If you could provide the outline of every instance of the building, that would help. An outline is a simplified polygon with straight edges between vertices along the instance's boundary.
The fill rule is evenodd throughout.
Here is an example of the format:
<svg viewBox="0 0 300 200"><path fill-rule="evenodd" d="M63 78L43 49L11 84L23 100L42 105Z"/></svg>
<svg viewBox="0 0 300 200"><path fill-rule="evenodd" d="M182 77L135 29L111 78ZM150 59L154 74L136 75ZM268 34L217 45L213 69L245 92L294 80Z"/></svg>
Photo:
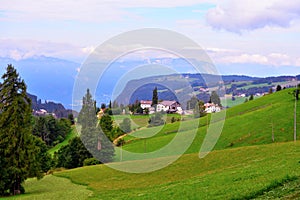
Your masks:
<svg viewBox="0 0 300 200"><path fill-rule="evenodd" d="M152 101L146 100L141 100L140 103L140 105L142 109L146 109L147 107L149 110L152 105Z"/></svg>
<svg viewBox="0 0 300 200"><path fill-rule="evenodd" d="M176 101L161 101L163 102L159 102L156 108L156 111L159 112L163 111L166 112L171 113L175 113L179 111L182 112L182 109L180 104Z"/></svg>
<svg viewBox="0 0 300 200"><path fill-rule="evenodd" d="M206 103L204 104L205 110L205 112L208 113L214 113L219 112L221 111L221 107L219 105L212 103Z"/></svg>
<svg viewBox="0 0 300 200"><path fill-rule="evenodd" d="M160 102L155 106L156 108L156 112L162 112L160 111L171 113L176 113L182 114L183 111L180 104L176 101L169 101L165 100ZM142 109L149 109L149 114L153 114L155 112L155 108L150 105L152 105L152 101L141 100L140 103L142 105L140 105Z"/></svg>

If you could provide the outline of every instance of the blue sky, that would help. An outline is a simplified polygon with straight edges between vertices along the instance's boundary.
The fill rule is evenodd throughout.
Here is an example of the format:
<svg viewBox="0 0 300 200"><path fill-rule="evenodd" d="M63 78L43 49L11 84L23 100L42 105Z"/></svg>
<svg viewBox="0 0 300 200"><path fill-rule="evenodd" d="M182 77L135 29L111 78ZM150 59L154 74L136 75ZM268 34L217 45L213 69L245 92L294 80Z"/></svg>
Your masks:
<svg viewBox="0 0 300 200"><path fill-rule="evenodd" d="M194 0L151 1L145 0L119 1L121 0L103 1L92 0L88 1L35 1L31 0L17 1L13 0L9 1L0 0L0 57L7 57L20 60L36 56L45 56L61 58L82 63L85 59L98 45L114 36L126 31L148 27L169 29L185 35L195 41L205 50L222 73L234 73L261 76L283 74L300 74L300 0L245 0L241 1L237 0L218 1Z"/></svg>

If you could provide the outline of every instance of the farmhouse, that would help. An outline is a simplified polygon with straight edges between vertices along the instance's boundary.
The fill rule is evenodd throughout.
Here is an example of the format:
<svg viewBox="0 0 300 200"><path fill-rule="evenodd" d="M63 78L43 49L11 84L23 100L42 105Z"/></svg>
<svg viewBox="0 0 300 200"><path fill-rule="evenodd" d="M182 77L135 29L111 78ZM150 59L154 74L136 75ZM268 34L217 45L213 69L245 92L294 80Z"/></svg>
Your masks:
<svg viewBox="0 0 300 200"><path fill-rule="evenodd" d="M205 112L208 113L213 113L220 112L221 110L220 106L216 104L212 103L206 103L204 104L205 110Z"/></svg>
<svg viewBox="0 0 300 200"><path fill-rule="evenodd" d="M179 102L175 101L169 101L165 100L160 102L156 105L156 111L156 112L160 112L162 111L170 113L177 113L175 112L182 114L182 110L183 111ZM148 108L150 112L151 111L155 110L151 105L152 105L152 101L148 101L142 100L140 102L142 110Z"/></svg>
<svg viewBox="0 0 300 200"><path fill-rule="evenodd" d="M177 101L162 101L157 104L156 111L158 112L163 111L171 113L174 113L178 111L182 111L181 106Z"/></svg>
<svg viewBox="0 0 300 200"><path fill-rule="evenodd" d="M140 103L141 108L144 109L148 108L149 109L152 105L152 101L146 100L141 100Z"/></svg>

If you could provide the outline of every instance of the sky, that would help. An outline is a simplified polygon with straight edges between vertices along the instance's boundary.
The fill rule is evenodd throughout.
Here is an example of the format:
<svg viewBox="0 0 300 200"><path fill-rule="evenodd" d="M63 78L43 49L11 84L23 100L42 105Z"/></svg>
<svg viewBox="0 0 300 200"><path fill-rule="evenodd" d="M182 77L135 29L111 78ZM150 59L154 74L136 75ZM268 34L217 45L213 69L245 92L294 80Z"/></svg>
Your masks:
<svg viewBox="0 0 300 200"><path fill-rule="evenodd" d="M144 28L158 28L171 30L184 35L199 44L207 53L222 74L242 74L260 76L286 74L295 75L300 73L300 0L223 0L219 1L197 0L174 0L170 1L152 0L133 0L129 1L117 0L102 0L76 1L66 0L62 1L54 0L43 0L39 1L27 0L0 0L0 57L10 58L18 60L41 56L54 57L82 63L95 48L112 37L127 31Z"/></svg>

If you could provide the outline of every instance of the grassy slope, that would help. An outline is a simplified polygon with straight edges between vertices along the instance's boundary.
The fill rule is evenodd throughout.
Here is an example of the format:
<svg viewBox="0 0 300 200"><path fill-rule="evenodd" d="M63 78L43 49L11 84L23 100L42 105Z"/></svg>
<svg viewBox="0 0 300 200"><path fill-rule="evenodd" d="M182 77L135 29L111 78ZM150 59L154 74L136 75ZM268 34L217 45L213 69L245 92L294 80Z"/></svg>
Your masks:
<svg viewBox="0 0 300 200"><path fill-rule="evenodd" d="M292 96L288 94L288 90L283 90L283 91L257 99L234 107L227 110L225 124L221 135L214 149L220 149L245 146L261 144L267 144L272 143L272 130L271 123L273 122L275 142L284 142L293 140L293 116L294 102ZM168 124L159 132L154 136L146 139L147 145L146 153L147 152L153 151L162 147L168 143L176 134L179 125L179 121L173 124ZM206 133L206 126L207 117L200 119L200 127L197 131L197 135L193 143L186 153L193 153L198 152ZM133 137L129 135L124 140L132 140L122 148L135 152L143 152L145 151L143 139ZM149 128L149 129L137 131L135 135L140 135L151 134L151 131L155 132L155 128ZM197 123L196 119L190 121L180 122L185 124L192 123ZM300 128L298 122L298 137L296 138L300 139ZM299 116L299 108L296 115ZM190 134L190 130L185 133ZM298 101L298 107L300 104Z"/></svg>
<svg viewBox="0 0 300 200"><path fill-rule="evenodd" d="M41 199L45 200L72 199L86 199L93 194L92 193L86 186L74 184L69 180L67 179L57 177L52 175L49 175L38 181L35 179L31 179L26 181L25 187L26 189L26 194L19 196L4 198L2 199L13 200L24 200Z"/></svg>
<svg viewBox="0 0 300 200"><path fill-rule="evenodd" d="M53 152L56 152L63 146L67 144L68 144L69 140L78 135L77 131L75 126L72 126L72 130L71 131L66 137L64 141L58 144L52 148L47 151L52 155L55 153Z"/></svg>
<svg viewBox="0 0 300 200"><path fill-rule="evenodd" d="M131 120L131 127L132 129L136 129L144 127L147 127L148 125L149 116L147 115L129 115L131 116L125 115L113 115L112 117L114 121L118 124L120 124L123 120L125 118L130 118ZM183 117L186 118L188 117L186 116L182 116L178 114L169 114L167 115L163 115L164 118L167 123L171 123L171 118L174 117L175 119L179 119Z"/></svg>
<svg viewBox="0 0 300 200"><path fill-rule="evenodd" d="M230 108L244 103L246 99L249 99L249 97L235 97L235 99L233 102L231 97L227 97L226 99L222 98L221 101L221 103L224 107L225 105ZM261 97L255 96L254 95L254 99L260 98Z"/></svg>
<svg viewBox="0 0 300 200"><path fill-rule="evenodd" d="M198 158L198 152L206 130L206 117L201 119L196 139L186 153L179 160L165 168L148 174L129 174L113 170L103 165L80 168L56 173L55 176L66 177L77 183L85 185L94 192L94 199L164 199L168 198L179 199L243 199L251 197L263 198L263 199L270 196L261 196L262 192L281 190L280 183L288 177L300 177L300 142L285 142L292 140L293 110L293 101L286 90L227 110L227 117L223 131L214 151L203 159ZM179 124L179 122L165 126L156 136L147 139L148 151L152 151L169 142L174 136ZM134 140L124 147L131 151L144 152L143 139ZM26 186L27 192L42 186L42 182L34 181ZM274 125L275 139L276 143L271 144L271 129L269 124L273 119ZM297 183L293 190L289 192L290 197L300 194ZM145 134L145 130L151 133L151 129L144 129L135 134ZM197 122L194 120L182 122L188 125ZM64 184L57 181L56 186L65 188ZM131 161L141 166L143 161ZM54 191L48 188L49 193L50 197ZM293 182L288 182L287 184L294 184L299 182ZM69 199L77 196L70 195ZM279 192L278 196L285 195ZM76 199L84 199L83 196ZM53 176L48 177L50 181ZM186 134L190 134L187 129ZM74 189L70 188L70 193Z"/></svg>
<svg viewBox="0 0 300 200"><path fill-rule="evenodd" d="M300 177L300 142L290 142L288 143L280 143L222 150L213 151L203 159L199 159L197 154L190 154L182 156L179 160L165 168L154 172L143 174L130 174L113 170L103 165L75 169L57 173L56 176L70 178L74 183L86 184L94 193L94 199L165 199L169 198L178 199L227 199L253 197L259 196L262 192L267 191L275 185L288 177ZM142 161L132 161L139 165L143 164Z"/></svg>

